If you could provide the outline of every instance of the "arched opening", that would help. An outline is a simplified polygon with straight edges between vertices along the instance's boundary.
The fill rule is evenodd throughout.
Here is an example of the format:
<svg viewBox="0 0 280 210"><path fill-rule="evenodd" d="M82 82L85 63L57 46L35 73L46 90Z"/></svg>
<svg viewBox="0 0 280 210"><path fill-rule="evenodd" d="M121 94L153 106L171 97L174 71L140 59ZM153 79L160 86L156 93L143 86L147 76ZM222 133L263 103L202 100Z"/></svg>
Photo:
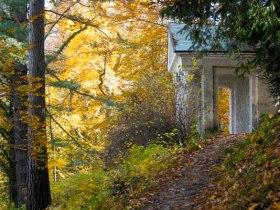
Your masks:
<svg viewBox="0 0 280 210"><path fill-rule="evenodd" d="M231 90L228 88L223 87L219 87L218 90L218 113L219 127L219 131L223 132L224 133L230 133L232 132L230 128L231 116L231 98L230 100L231 94Z"/></svg>

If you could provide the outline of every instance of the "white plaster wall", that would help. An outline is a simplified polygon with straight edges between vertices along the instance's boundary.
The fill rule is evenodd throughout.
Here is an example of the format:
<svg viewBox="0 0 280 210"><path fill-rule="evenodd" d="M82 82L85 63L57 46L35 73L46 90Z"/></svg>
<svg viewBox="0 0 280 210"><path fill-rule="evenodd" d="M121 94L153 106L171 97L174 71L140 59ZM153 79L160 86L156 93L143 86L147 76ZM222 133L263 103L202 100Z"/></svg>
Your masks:
<svg viewBox="0 0 280 210"><path fill-rule="evenodd" d="M269 95L267 89L257 77L257 75L253 69L243 78L236 76L235 70L240 64L239 60L230 58L225 54L215 53L217 54L209 54L199 59L197 63L196 72L193 68L193 62L194 54L190 53L177 54L170 65L176 87L176 95L177 121L180 128L183 133L190 133L190 127L196 120L198 129L201 133L218 128L218 109L217 92L220 85L231 89L231 116L230 129L231 133L251 132L258 124L258 115L262 112L275 112L275 108ZM243 59L253 59L252 54L244 54ZM187 82L188 75L195 75L194 80Z"/></svg>
<svg viewBox="0 0 280 210"><path fill-rule="evenodd" d="M201 71L193 68L192 61L184 58L180 58L182 59L177 59L173 69L173 77L176 90L176 115L177 123L181 133L186 134L191 132L191 127L201 121L200 112L201 114ZM198 125L197 129L200 129L200 123Z"/></svg>

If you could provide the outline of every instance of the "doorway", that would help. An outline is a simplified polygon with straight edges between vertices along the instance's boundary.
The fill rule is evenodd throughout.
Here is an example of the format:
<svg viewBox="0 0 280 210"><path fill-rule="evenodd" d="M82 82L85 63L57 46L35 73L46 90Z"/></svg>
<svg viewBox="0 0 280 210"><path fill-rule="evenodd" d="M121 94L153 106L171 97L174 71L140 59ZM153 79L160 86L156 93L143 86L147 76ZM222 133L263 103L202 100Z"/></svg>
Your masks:
<svg viewBox="0 0 280 210"><path fill-rule="evenodd" d="M219 68L214 70L214 122L215 128L224 132L231 134L235 134L247 132L250 132L250 128L252 123L250 116L252 116L251 101L250 77L246 75L242 77L237 76L235 71L232 69Z"/></svg>
<svg viewBox="0 0 280 210"><path fill-rule="evenodd" d="M231 110L230 112L231 102L230 98L231 96L231 91L229 88L223 87L219 87L218 90L218 117L219 122L218 127L221 132L228 134L230 133L230 128Z"/></svg>

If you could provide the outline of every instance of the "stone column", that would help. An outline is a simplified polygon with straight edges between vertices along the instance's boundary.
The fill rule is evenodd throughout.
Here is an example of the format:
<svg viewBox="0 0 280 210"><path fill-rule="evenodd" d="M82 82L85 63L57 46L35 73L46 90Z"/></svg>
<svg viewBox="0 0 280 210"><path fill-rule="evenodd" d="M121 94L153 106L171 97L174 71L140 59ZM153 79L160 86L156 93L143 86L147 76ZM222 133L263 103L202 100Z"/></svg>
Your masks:
<svg viewBox="0 0 280 210"><path fill-rule="evenodd" d="M202 119L201 124L202 124L201 128L201 132L204 133L208 131L210 131L214 129L214 111L213 113L214 107L214 100L213 102L214 94L214 86L213 67L205 62L203 62L203 67L201 79L202 93Z"/></svg>
<svg viewBox="0 0 280 210"><path fill-rule="evenodd" d="M183 59L182 65L178 67L174 74L176 89L176 117L181 136L180 141L184 140L187 135L191 132L196 130L198 131L200 130L201 114L200 115L201 107L201 72L200 68L189 65L190 60L186 59Z"/></svg>

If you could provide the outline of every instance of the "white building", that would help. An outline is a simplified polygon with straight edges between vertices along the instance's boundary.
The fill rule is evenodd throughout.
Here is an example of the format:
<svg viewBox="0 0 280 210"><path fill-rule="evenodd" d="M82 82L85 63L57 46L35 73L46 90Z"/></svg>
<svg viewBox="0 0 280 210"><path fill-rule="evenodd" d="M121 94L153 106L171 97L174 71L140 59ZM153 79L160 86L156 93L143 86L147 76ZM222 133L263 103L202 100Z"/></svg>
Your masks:
<svg viewBox="0 0 280 210"><path fill-rule="evenodd" d="M205 45L206 53L197 58L198 53L193 50L193 43L188 36L187 32L182 30L184 26L181 24L169 23L168 56L168 69L173 75L176 91L177 101L176 99L177 120L179 127L184 134L190 132L192 125L197 125L200 133L217 129L219 125L218 110L218 87L227 87L230 91L230 126L229 131L233 134L247 132L251 132L254 128L258 126L259 117L261 113L275 113L275 108L272 100L270 97L267 89L263 83L257 76L256 70L253 68L247 71L243 77L238 76L236 71L242 61L244 62L253 58L254 52L251 48L242 47L241 57L230 58L228 52L227 45L223 43L222 50L210 50L210 47Z"/></svg>

